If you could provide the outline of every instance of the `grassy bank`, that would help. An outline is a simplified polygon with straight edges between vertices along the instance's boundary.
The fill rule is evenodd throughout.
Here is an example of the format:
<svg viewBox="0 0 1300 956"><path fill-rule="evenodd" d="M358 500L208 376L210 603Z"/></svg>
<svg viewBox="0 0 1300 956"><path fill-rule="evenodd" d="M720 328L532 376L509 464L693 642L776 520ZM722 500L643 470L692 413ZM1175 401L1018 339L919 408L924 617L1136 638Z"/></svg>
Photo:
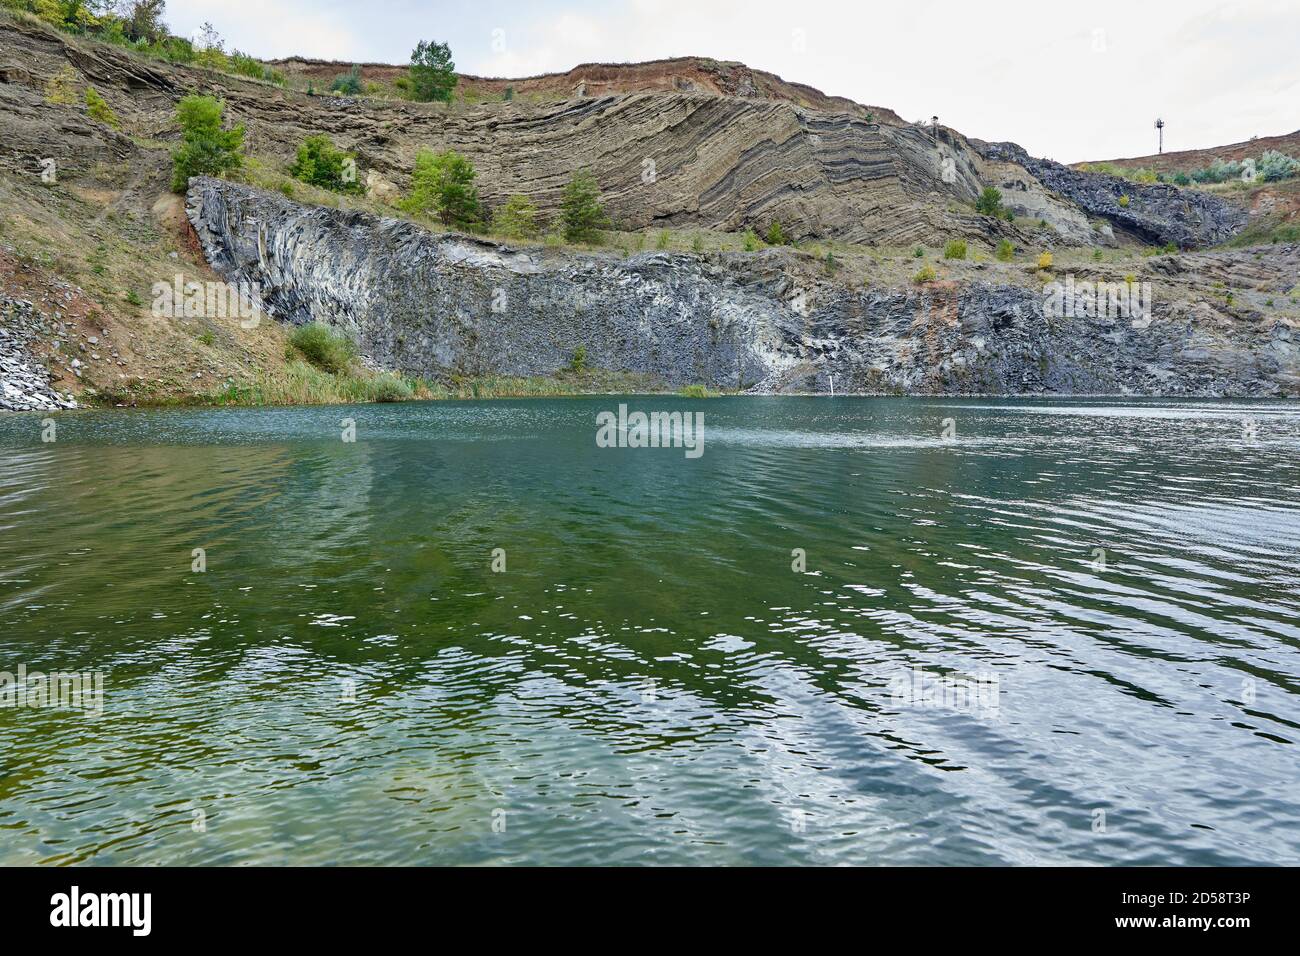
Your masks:
<svg viewBox="0 0 1300 956"><path fill-rule="evenodd" d="M180 395L155 388L151 383L142 383L114 390L102 390L87 398L87 404L103 407L246 407L351 404L431 400L557 397L612 393L674 393L687 397L712 397L723 394L698 385L675 390L648 376L594 369L577 372L568 371L549 377L523 377L499 375L453 376L437 381L405 377L389 372L350 369L337 372L326 371L298 358L287 363L284 370L249 384L229 384L213 390Z"/></svg>

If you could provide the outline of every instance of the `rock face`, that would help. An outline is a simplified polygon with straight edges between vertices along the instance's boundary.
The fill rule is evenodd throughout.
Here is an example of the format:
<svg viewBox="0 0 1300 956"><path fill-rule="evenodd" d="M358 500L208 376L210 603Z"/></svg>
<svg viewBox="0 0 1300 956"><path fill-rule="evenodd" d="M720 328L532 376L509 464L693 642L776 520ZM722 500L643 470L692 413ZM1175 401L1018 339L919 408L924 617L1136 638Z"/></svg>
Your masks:
<svg viewBox="0 0 1300 956"><path fill-rule="evenodd" d="M1182 249L1200 248L1226 241L1242 230L1248 218L1247 211L1216 196L1195 190L1183 190L1168 184L1140 184L1109 175L1088 173L1048 160L1030 157L1024 149L1013 143L984 143L972 140L973 144L985 159L1014 163L1025 169L1050 190L1069 199L1087 213L1102 217L1144 241L1160 245L1171 243Z"/></svg>
<svg viewBox="0 0 1300 956"><path fill-rule="evenodd" d="M15 411L50 410L76 407L76 402L69 397L64 397L52 389L48 375L42 365L36 361L28 349L29 341L44 330L44 324L31 302L0 296L0 410Z"/></svg>
<svg viewBox="0 0 1300 956"><path fill-rule="evenodd" d="M210 263L229 281L250 283L268 314L295 324L319 320L348 332L367 359L384 368L434 378L455 374L547 375L567 365L580 345L593 366L654 375L669 385L702 384L759 391L825 390L833 374L837 391L968 394L1028 392L1246 396L1300 394L1300 334L1286 321L1229 322L1189 301L1166 298L1146 318L1045 317L1043 295L1030 287L984 284L887 291L853 289L815 274L806 258L781 249L710 256L652 253L630 256L511 248L462 236L430 234L408 223L296 204L283 197L218 180L194 179L190 186L187 211ZM1267 274L1294 275L1300 247L1272 249Z"/></svg>
<svg viewBox="0 0 1300 956"><path fill-rule="evenodd" d="M45 157L74 172L140 159L134 141L99 124L87 123L81 111L44 103L43 86L66 65L101 92L127 124L162 139L175 138L174 104L190 91L223 98L231 121L247 124L249 147L269 163L287 163L306 136L325 132L356 156L365 180L405 191L420 149L455 149L473 161L486 207L495 211L513 194L525 194L548 219L555 216L565 184L579 161L597 177L611 221L620 229L677 228L764 232L776 221L789 236L891 246L938 245L955 238L1041 245L1109 244L1088 219L1101 217L1141 238L1193 249L1228 238L1245 223L1245 213L1215 198L1166 186L1140 187L1031 158L1013 144L978 144L949 129L910 125L879 107L865 107L737 65L694 59L622 66L586 66L557 77L519 81L521 94L533 82L541 92L567 89L566 97L441 105L381 99L311 96L197 68L141 60L116 47L74 41L44 26L0 18L0 154L34 175ZM972 212L982 186L1001 184L1016 213L1049 224L1045 233ZM1132 197L1128 208L1117 205L1122 191Z"/></svg>

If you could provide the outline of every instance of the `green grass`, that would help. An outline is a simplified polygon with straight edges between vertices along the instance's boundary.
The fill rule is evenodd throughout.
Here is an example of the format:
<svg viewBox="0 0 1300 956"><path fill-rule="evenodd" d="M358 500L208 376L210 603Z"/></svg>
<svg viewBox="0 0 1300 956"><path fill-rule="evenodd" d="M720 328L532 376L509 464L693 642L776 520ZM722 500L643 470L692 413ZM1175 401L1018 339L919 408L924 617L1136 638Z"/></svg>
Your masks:
<svg viewBox="0 0 1300 956"><path fill-rule="evenodd" d="M721 396L723 393L709 389L707 386L700 384L693 384L682 388L678 390L677 394L682 397L691 398L709 398Z"/></svg>
<svg viewBox="0 0 1300 956"><path fill-rule="evenodd" d="M290 335L289 345L314 366L322 371L336 375L347 372L356 356L355 346L346 336L321 323L313 323L296 328Z"/></svg>

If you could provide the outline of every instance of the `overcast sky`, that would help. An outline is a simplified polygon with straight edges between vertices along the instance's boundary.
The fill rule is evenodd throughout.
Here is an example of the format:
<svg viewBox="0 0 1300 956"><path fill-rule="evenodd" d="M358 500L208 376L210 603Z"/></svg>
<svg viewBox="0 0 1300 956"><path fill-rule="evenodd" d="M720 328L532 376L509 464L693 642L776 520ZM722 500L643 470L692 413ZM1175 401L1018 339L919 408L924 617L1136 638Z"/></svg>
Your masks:
<svg viewBox="0 0 1300 956"><path fill-rule="evenodd" d="M1092 0L1068 5L1055 0L978 3L931 0L831 2L776 0L464 0L455 3L408 0L168 0L168 21L183 36L210 20L232 46L267 59L297 54L328 59L405 63L418 38L450 42L458 71L487 76L520 76L567 70L582 62L628 62L692 54L739 61L856 101L889 107L910 121L931 116L971 137L1018 142L1034 154L1066 162L1140 155L1156 151L1155 117L1164 118L1166 149L1204 148L1300 129L1300 0Z"/></svg>

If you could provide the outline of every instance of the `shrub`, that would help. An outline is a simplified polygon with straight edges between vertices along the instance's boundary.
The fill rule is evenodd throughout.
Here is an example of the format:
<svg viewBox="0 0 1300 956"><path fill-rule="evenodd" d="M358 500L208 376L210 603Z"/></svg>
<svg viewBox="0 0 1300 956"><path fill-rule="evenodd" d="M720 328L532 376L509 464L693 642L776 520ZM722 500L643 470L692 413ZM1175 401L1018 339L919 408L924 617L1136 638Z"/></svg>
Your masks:
<svg viewBox="0 0 1300 956"><path fill-rule="evenodd" d="M464 157L452 150L436 153L423 149L417 156L413 173L411 196L398 205L409 211L425 214L436 214L444 224L464 228L474 228L480 222L481 212L477 189L474 183L476 172L472 164Z"/></svg>
<svg viewBox="0 0 1300 956"><path fill-rule="evenodd" d="M1181 171L1177 171L1170 177L1170 181L1174 184L1183 187L1190 185L1191 179L1187 174Z"/></svg>
<svg viewBox="0 0 1300 956"><path fill-rule="evenodd" d="M455 67L448 44L421 40L412 53L410 64L410 87L414 99L421 102L438 101L450 101L457 82Z"/></svg>
<svg viewBox="0 0 1300 956"><path fill-rule="evenodd" d="M1190 178L1199 183L1222 183L1229 179L1239 178L1243 168L1241 163L1235 160L1227 162L1217 158L1207 167L1193 172Z"/></svg>
<svg viewBox="0 0 1300 956"><path fill-rule="evenodd" d="M1101 249L1094 249L1092 256L1093 260L1100 262L1103 258L1103 254Z"/></svg>
<svg viewBox="0 0 1300 956"><path fill-rule="evenodd" d="M699 384L693 384L681 388L678 392L678 396L689 398L696 398L700 399L713 397L715 395L705 385Z"/></svg>
<svg viewBox="0 0 1300 956"><path fill-rule="evenodd" d="M1038 258L1037 263L1038 268L1042 270L1051 270L1053 263L1053 256L1051 252L1044 251Z"/></svg>
<svg viewBox="0 0 1300 956"><path fill-rule="evenodd" d="M329 87L332 92L339 92L345 95L360 95L363 89L361 78L361 70L359 65L353 65L349 73L337 75Z"/></svg>
<svg viewBox="0 0 1300 956"><path fill-rule="evenodd" d="M1119 205L1124 208L1128 207L1130 203L1130 198L1126 195L1121 195L1118 201Z"/></svg>
<svg viewBox="0 0 1300 956"><path fill-rule="evenodd" d="M336 148L327 135L309 136L298 149L296 158L289 168L290 175L303 182L336 192L361 193L365 190L358 180L357 169L354 157Z"/></svg>
<svg viewBox="0 0 1300 956"><path fill-rule="evenodd" d="M951 240L944 246L944 259L965 259L967 255L967 243L963 240Z"/></svg>
<svg viewBox="0 0 1300 956"><path fill-rule="evenodd" d="M995 251L995 255L998 260L1005 262L1011 261L1014 257L1014 247L1009 239L1003 238L998 243Z"/></svg>
<svg viewBox="0 0 1300 956"><path fill-rule="evenodd" d="M669 231L665 229L660 231L656 241L656 248L660 250L665 250L669 249L671 237Z"/></svg>
<svg viewBox="0 0 1300 956"><path fill-rule="evenodd" d="M498 209L493 219L493 228L495 232L508 237L520 239L530 239L535 237L538 232L536 205L524 195L511 195L503 206Z"/></svg>
<svg viewBox="0 0 1300 956"><path fill-rule="evenodd" d="M88 86L85 93L85 101L87 112L90 117L115 129L120 129L121 124L115 113L99 93L92 87Z"/></svg>
<svg viewBox="0 0 1300 956"><path fill-rule="evenodd" d="M349 339L326 325L319 323L312 323L295 329L290 337L290 346L297 351L313 365L322 370L335 374L343 373L349 368L355 356L355 348Z"/></svg>
<svg viewBox="0 0 1300 956"><path fill-rule="evenodd" d="M742 238L742 243L744 251L751 252L756 251L762 247L762 242L752 228L746 230Z"/></svg>
<svg viewBox="0 0 1300 956"><path fill-rule="evenodd" d="M919 270L913 278L913 282L918 285L933 282L937 280L937 274L934 268L930 265L926 265Z"/></svg>
<svg viewBox="0 0 1300 956"><path fill-rule="evenodd" d="M47 103L62 105L70 105L76 102L77 96L75 88L77 80L77 75L70 65L65 65L46 83L45 98Z"/></svg>
<svg viewBox="0 0 1300 956"><path fill-rule="evenodd" d="M195 56L194 62L200 66L223 71L229 69L229 59L224 50L224 41L210 22L205 22L200 29L201 34Z"/></svg>
<svg viewBox="0 0 1300 956"><path fill-rule="evenodd" d="M228 71L238 75L261 80L266 79L267 70L259 61L248 55L236 50L229 55L227 66Z"/></svg>
<svg viewBox="0 0 1300 956"><path fill-rule="evenodd" d="M770 245L786 245L790 244L790 239L784 232L779 221L774 220L770 226L766 236L766 242Z"/></svg>
<svg viewBox="0 0 1300 956"><path fill-rule="evenodd" d="M597 182L592 174L584 170L579 170L573 174L564 190L561 202L560 218L565 239L570 242L593 241L598 238L598 230L609 222L600 203L600 194Z"/></svg>
<svg viewBox="0 0 1300 956"><path fill-rule="evenodd" d="M983 215L998 217L1002 214L1002 194L997 188L989 186L983 189L975 205L976 212Z"/></svg>
<svg viewBox="0 0 1300 956"><path fill-rule="evenodd" d="M513 86L507 86L503 93L502 99L506 102L511 102L514 97L514 90Z"/></svg>
<svg viewBox="0 0 1300 956"><path fill-rule="evenodd" d="M914 258L922 258L925 253L923 247L917 245L913 250L912 254Z"/></svg>
<svg viewBox="0 0 1300 956"><path fill-rule="evenodd" d="M569 366L570 371L580 374L587 368L587 351L584 345L578 345L572 354Z"/></svg>
<svg viewBox="0 0 1300 956"><path fill-rule="evenodd" d="M391 373L385 372L371 380L369 389L371 399L375 402L381 403L406 401L414 397L411 386L401 378Z"/></svg>
<svg viewBox="0 0 1300 956"><path fill-rule="evenodd" d="M242 164L242 149L245 130L242 125L226 131L222 125L224 103L210 96L190 95L181 100L176 111L182 134L181 144L173 154L173 172L172 187L175 192L182 193L186 190L189 178L200 175L217 176Z"/></svg>
<svg viewBox="0 0 1300 956"><path fill-rule="evenodd" d="M1258 162L1258 172L1265 181L1271 182L1295 176L1300 172L1300 161L1275 150L1266 150Z"/></svg>

